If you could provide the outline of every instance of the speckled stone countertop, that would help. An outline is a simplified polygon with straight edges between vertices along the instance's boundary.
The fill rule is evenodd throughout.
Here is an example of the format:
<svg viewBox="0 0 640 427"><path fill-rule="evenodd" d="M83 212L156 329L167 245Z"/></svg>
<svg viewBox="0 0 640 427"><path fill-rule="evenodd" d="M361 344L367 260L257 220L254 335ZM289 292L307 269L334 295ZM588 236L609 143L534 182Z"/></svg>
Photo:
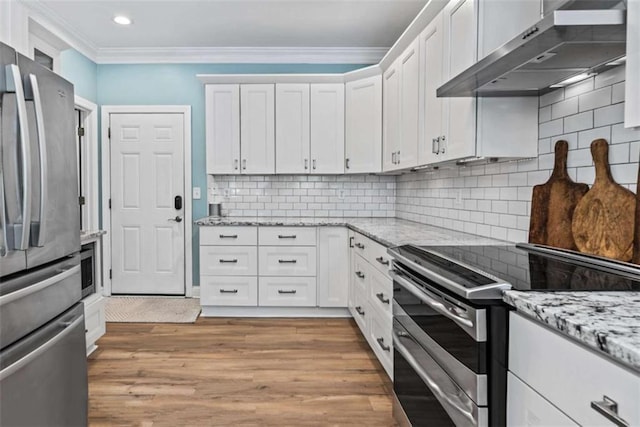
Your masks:
<svg viewBox="0 0 640 427"><path fill-rule="evenodd" d="M195 224L202 226L332 226L345 226L366 236L388 247L396 246L404 244L429 245L485 245L504 244L504 241L483 237L395 218L318 218L308 217L274 218L270 217L260 218L228 217L206 217L195 221Z"/></svg>
<svg viewBox="0 0 640 427"><path fill-rule="evenodd" d="M82 244L95 239L101 236L106 234L106 230L90 230L88 231L81 231L80 234L80 239Z"/></svg>
<svg viewBox="0 0 640 427"><path fill-rule="evenodd" d="M552 327L582 343L609 356L613 359L640 373L640 292L578 292L528 292L511 290L504 293L503 300L522 313Z"/></svg>

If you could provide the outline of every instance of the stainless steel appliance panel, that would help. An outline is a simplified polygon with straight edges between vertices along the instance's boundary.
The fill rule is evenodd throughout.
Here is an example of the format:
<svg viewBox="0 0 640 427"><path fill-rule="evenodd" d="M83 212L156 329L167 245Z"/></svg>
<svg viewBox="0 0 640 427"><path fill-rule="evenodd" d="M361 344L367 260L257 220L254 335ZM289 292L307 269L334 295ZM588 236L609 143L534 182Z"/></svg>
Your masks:
<svg viewBox="0 0 640 427"><path fill-rule="evenodd" d="M88 388L84 315L82 304L78 304L44 327L0 353L0 426L86 426L88 410L87 386Z"/></svg>
<svg viewBox="0 0 640 427"><path fill-rule="evenodd" d="M76 149L74 130L74 92L73 85L59 76L22 55L18 55L18 64L24 82L25 94L32 132L31 139L33 190L31 194L31 246L27 253L27 267L32 268L76 252L80 250L77 180Z"/></svg>
<svg viewBox="0 0 640 427"><path fill-rule="evenodd" d="M13 93L8 93L8 89L15 90L13 87L9 88L7 84L7 79L12 70L10 66L16 64L16 53L12 48L0 43L0 173L0 277L17 272L26 268L26 255L24 251L15 250L16 246L14 225L20 223L22 216L21 203L21 191L18 165L20 160L17 156L19 152L18 139L19 133L17 96Z"/></svg>
<svg viewBox="0 0 640 427"><path fill-rule="evenodd" d="M35 270L8 280L0 282L0 348L4 348L30 333L61 313L81 299L80 257L77 255L66 259L59 263Z"/></svg>

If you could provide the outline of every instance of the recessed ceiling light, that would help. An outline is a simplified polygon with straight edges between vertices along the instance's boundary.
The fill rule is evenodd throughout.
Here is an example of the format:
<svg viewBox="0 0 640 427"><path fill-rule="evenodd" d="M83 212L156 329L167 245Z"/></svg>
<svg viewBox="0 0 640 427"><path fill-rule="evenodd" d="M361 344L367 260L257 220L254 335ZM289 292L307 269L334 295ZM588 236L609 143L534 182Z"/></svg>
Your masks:
<svg viewBox="0 0 640 427"><path fill-rule="evenodd" d="M120 25L129 25L132 23L131 19L127 17L122 15L117 15L119 16L115 16L113 19L114 22Z"/></svg>

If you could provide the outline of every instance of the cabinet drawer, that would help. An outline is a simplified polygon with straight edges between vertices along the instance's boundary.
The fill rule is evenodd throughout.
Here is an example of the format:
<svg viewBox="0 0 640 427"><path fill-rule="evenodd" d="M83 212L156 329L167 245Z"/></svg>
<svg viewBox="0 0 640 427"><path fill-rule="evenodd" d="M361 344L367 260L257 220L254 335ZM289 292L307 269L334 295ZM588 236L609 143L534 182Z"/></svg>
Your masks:
<svg viewBox="0 0 640 427"><path fill-rule="evenodd" d="M559 427L570 426L578 426L572 420L519 379L510 372L508 373L507 394L507 426L525 426L538 427L555 426Z"/></svg>
<svg viewBox="0 0 640 427"><path fill-rule="evenodd" d="M379 315L375 310L370 310L370 314L367 318L368 326L368 341L374 352L390 377L392 378L393 357L392 355L393 351L392 340L392 320L388 317Z"/></svg>
<svg viewBox="0 0 640 427"><path fill-rule="evenodd" d="M259 289L259 306L277 306L316 307L316 279L312 277L261 277Z"/></svg>
<svg viewBox="0 0 640 427"><path fill-rule="evenodd" d="M254 246L200 246L200 269L201 275L253 276L257 276L257 248Z"/></svg>
<svg viewBox="0 0 640 427"><path fill-rule="evenodd" d="M261 246L259 249L259 267L260 275L269 276L316 276L316 247L268 247Z"/></svg>
<svg viewBox="0 0 640 427"><path fill-rule="evenodd" d="M390 267L390 263L391 257L387 253L387 247L376 242L370 239L367 239L367 245L365 249L365 256L370 263L379 271L384 274L390 279L389 271Z"/></svg>
<svg viewBox="0 0 640 427"><path fill-rule="evenodd" d="M362 257L357 255L353 255L353 270L351 273L351 281L357 293L359 293L364 297L368 296L369 288L369 268L366 262Z"/></svg>
<svg viewBox="0 0 640 427"><path fill-rule="evenodd" d="M371 316L370 311L368 304L366 300L366 296L356 291L354 294L354 307L350 310L353 317L365 338L368 338L368 330L367 315Z"/></svg>
<svg viewBox="0 0 640 427"><path fill-rule="evenodd" d="M259 227L259 244L262 246L316 246L316 227Z"/></svg>
<svg viewBox="0 0 640 427"><path fill-rule="evenodd" d="M640 375L624 368L607 359L536 322L512 312L510 316L509 339L509 369L524 382L580 425L610 425L607 419L590 407L592 402L602 401L605 395L618 403L618 415L631 425L640 425Z"/></svg>
<svg viewBox="0 0 640 427"><path fill-rule="evenodd" d="M204 226L200 228L200 245L207 245L234 246L246 246L257 245L257 227L243 226L244 227L230 226L212 226L210 227Z"/></svg>
<svg viewBox="0 0 640 427"><path fill-rule="evenodd" d="M391 303L393 296L392 292L393 286L393 281L384 274L373 268L369 268L370 277L369 286L369 300L372 307L385 317L391 318L392 314Z"/></svg>
<svg viewBox="0 0 640 427"><path fill-rule="evenodd" d="M200 295L201 305L205 306L209 305L226 306L257 306L258 298L258 284L257 277L214 276L200 276Z"/></svg>

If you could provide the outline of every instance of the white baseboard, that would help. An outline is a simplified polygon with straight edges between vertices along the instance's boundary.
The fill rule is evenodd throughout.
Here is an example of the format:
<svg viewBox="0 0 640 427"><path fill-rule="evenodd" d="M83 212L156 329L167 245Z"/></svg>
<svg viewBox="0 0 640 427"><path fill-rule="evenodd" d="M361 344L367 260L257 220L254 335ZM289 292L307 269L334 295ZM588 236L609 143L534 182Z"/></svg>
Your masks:
<svg viewBox="0 0 640 427"><path fill-rule="evenodd" d="M337 318L352 317L347 308L329 308L307 307L232 307L210 306L203 306L201 316L206 317L284 317L292 318L295 317L306 317L311 318L315 317L322 318Z"/></svg>

